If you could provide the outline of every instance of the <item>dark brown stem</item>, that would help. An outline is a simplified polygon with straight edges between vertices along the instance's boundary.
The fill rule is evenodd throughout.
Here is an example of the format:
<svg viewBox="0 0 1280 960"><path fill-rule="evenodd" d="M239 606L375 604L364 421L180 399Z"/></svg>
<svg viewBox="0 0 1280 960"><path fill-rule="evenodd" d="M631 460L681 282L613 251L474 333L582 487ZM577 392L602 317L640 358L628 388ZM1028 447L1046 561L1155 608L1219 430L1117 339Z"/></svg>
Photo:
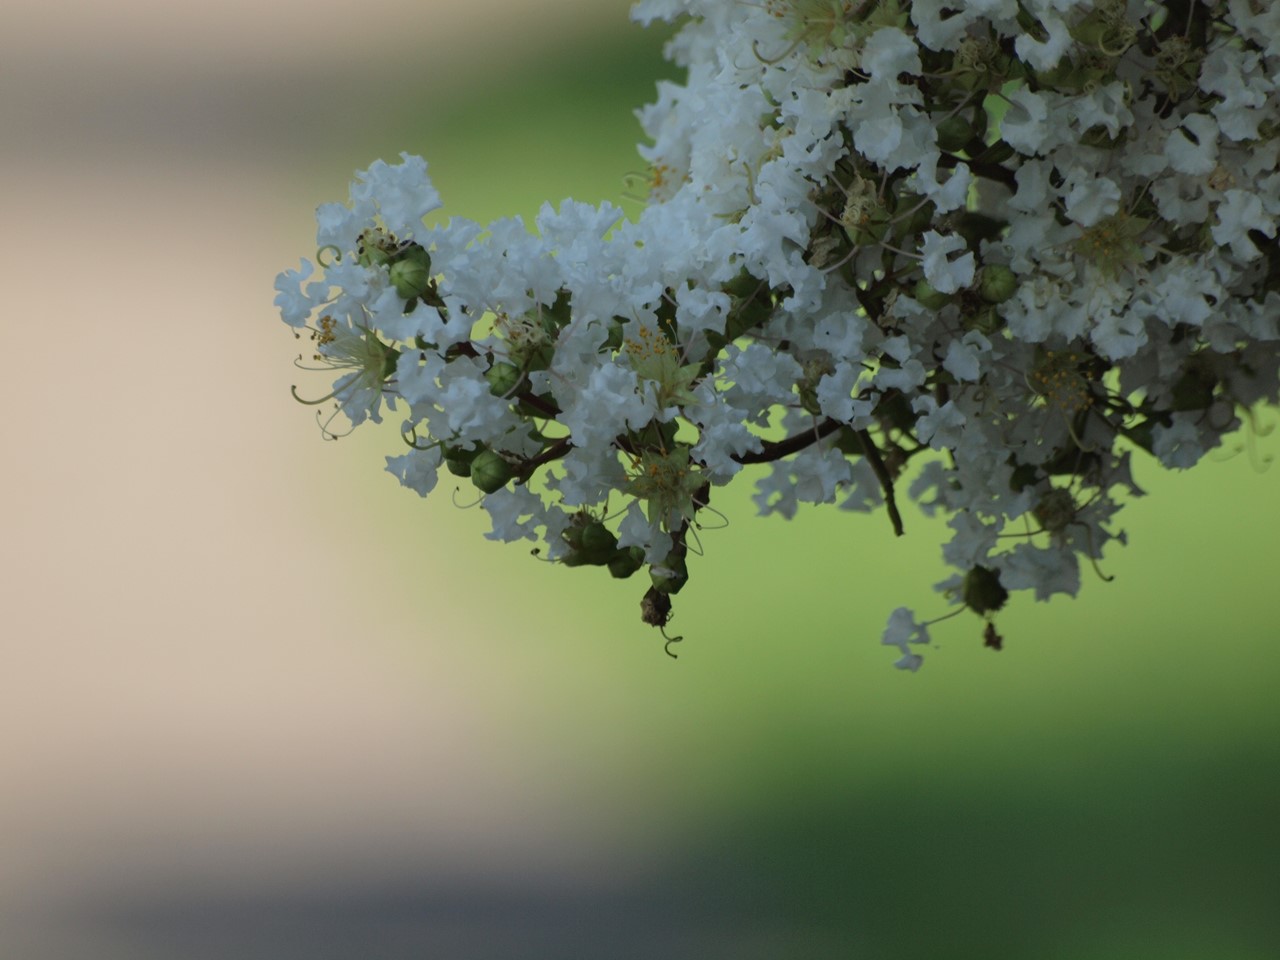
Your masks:
<svg viewBox="0 0 1280 960"><path fill-rule="evenodd" d="M568 437L557 440L536 457L522 462L520 468L521 483L526 482L539 467L565 456L573 445Z"/></svg>
<svg viewBox="0 0 1280 960"><path fill-rule="evenodd" d="M901 515L897 507L893 481L876 445L866 430L859 430L855 432L864 454L881 485L887 510L896 536L901 536L905 533Z"/></svg>
<svg viewBox="0 0 1280 960"><path fill-rule="evenodd" d="M782 459L805 448L840 429L844 424L832 419L828 419L815 427L781 441L765 442L759 452L732 455L732 459L744 465L748 465L771 462Z"/></svg>

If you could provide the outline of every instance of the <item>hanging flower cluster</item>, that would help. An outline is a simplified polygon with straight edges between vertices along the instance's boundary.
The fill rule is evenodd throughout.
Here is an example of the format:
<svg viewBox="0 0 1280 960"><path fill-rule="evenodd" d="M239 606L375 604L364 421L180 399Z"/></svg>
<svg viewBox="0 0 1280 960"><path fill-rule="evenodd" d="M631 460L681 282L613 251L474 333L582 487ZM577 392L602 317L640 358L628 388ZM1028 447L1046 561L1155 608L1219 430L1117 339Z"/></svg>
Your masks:
<svg viewBox="0 0 1280 960"><path fill-rule="evenodd" d="M1138 494L1129 463L1136 452L1174 470L1190 467L1280 388L1280 5L1264 0L641 0L635 18L682 20L667 55L688 72L685 84L660 83L656 102L640 111L651 183L647 206L631 220L611 204L543 206L532 232L518 219L423 226L441 202L419 157L358 173L347 202L318 208L318 261L280 275L276 302L286 323L311 337L315 362L340 374L328 397L354 426L395 409L407 444L386 466L406 486L427 496L442 469L475 483L497 540L539 542L546 559L629 577L648 568L642 619L665 628L673 596L688 581L690 543L713 494L750 464L768 465L754 499L761 512L792 516L802 501L867 512L882 506L899 535L901 487L929 513L945 513L953 534L942 553L956 573L937 587L953 605L982 617L987 646L1002 644L992 620L1013 591L1076 594L1082 559L1095 566L1115 531L1118 493ZM897 608L882 637L915 670L930 625Z"/></svg>

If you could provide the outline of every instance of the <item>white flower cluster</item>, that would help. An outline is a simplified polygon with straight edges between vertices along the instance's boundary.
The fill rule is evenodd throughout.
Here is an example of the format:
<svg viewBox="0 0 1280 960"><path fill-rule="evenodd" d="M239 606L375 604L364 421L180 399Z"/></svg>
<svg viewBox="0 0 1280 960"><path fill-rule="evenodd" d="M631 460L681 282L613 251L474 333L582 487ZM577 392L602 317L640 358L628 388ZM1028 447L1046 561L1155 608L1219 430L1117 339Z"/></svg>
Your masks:
<svg viewBox="0 0 1280 960"><path fill-rule="evenodd" d="M1280 5L1263 0L641 0L636 18L683 20L667 54L688 71L685 84L660 83L656 102L640 111L651 178L649 204L632 220L610 204L543 206L532 233L519 219L423 226L440 201L421 158L375 164L352 184L349 202L319 208L320 274L309 261L279 277L277 302L286 324L310 332L316 363L341 373L328 396L354 424L379 419L383 403L402 414L406 448L387 465L406 486L428 495L442 466L475 482L498 540L540 540L549 559L630 576L647 565L653 583L641 604L644 621L663 628L686 578L690 533L711 494L750 464L768 464L755 499L761 511L792 515L801 501L866 512L882 504L900 534L895 485L918 455L908 494L951 520L944 558L957 572L937 588L984 620L986 644L1000 647L992 618L1013 590L1075 594L1082 556L1095 564L1113 533L1117 489L1139 494L1130 472L1130 452L1145 451L1167 468L1188 468L1280 387ZM883 638L914 671L929 628L904 607L892 612Z"/></svg>

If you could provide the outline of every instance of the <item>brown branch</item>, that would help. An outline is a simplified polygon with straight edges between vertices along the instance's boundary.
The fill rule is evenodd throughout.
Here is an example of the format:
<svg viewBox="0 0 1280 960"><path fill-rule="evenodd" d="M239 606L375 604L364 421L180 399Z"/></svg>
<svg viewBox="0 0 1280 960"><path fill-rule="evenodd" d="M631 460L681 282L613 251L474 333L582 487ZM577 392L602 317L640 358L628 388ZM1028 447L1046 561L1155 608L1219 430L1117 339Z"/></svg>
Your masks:
<svg viewBox="0 0 1280 960"><path fill-rule="evenodd" d="M905 533L901 515L897 507L893 481L877 447L866 429L855 431L862 450L881 485L887 510L896 536L901 536Z"/></svg>
<svg viewBox="0 0 1280 960"><path fill-rule="evenodd" d="M731 459L744 465L749 465L776 461L799 451L839 430L844 424L831 418L815 427L781 441L764 442L761 450L757 452L731 455Z"/></svg>
<svg viewBox="0 0 1280 960"><path fill-rule="evenodd" d="M572 446L570 439L566 437L556 441L536 457L523 461L519 467L520 478L519 483L525 483L530 479L534 471L541 466L563 457L568 453Z"/></svg>

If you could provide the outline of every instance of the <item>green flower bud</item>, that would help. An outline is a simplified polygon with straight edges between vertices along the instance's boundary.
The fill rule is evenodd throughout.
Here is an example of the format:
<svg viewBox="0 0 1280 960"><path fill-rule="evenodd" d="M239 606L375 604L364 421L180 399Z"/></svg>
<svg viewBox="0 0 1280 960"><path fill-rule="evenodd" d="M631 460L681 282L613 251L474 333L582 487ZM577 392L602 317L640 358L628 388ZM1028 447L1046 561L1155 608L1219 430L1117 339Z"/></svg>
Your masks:
<svg viewBox="0 0 1280 960"><path fill-rule="evenodd" d="M516 365L503 361L498 361L493 364L485 374L491 393L499 397L506 397L515 392L523 377L523 373Z"/></svg>
<svg viewBox="0 0 1280 960"><path fill-rule="evenodd" d="M997 611L1005 605L1009 595L1007 589L1003 587L996 572L982 566L974 566L965 576L962 595L965 604L968 608L981 615Z"/></svg>
<svg viewBox="0 0 1280 960"><path fill-rule="evenodd" d="M1003 303L1012 297L1018 288L1019 282L1015 273L1007 266L1000 264L986 264L982 269L978 291L983 300L992 304Z"/></svg>
<svg viewBox="0 0 1280 960"><path fill-rule="evenodd" d="M650 576L654 589L663 594L673 595L679 592L688 580L687 566L682 556L669 555L660 565L650 565Z"/></svg>
<svg viewBox="0 0 1280 960"><path fill-rule="evenodd" d="M600 521L592 521L582 529L580 539L580 550L588 562L599 564L609 563L617 551L618 545L617 537Z"/></svg>
<svg viewBox="0 0 1280 960"><path fill-rule="evenodd" d="M939 310L951 302L952 296L939 291L923 278L920 278L915 285L912 294L913 298L928 309Z"/></svg>
<svg viewBox="0 0 1280 960"><path fill-rule="evenodd" d="M422 296L429 288L431 279L429 265L416 258L406 258L391 265L389 272L391 282L399 296L407 300Z"/></svg>
<svg viewBox="0 0 1280 960"><path fill-rule="evenodd" d="M471 476L471 464L484 448L479 446L469 449L445 446L443 450L444 462L449 471L456 476L467 477Z"/></svg>
<svg viewBox="0 0 1280 960"><path fill-rule="evenodd" d="M486 449L477 455L471 464L470 475L474 484L484 493L492 493L504 487L514 474L512 467L502 456L490 449Z"/></svg>
<svg viewBox="0 0 1280 960"><path fill-rule="evenodd" d="M969 330L975 330L987 336L991 335L1002 328L1004 324L1004 319L996 308L991 305L986 305L966 315L963 319L965 328Z"/></svg>
<svg viewBox="0 0 1280 960"><path fill-rule="evenodd" d="M619 550L608 563L609 571L614 578L623 579L630 577L640 569L644 560L644 550L638 547L632 547L625 550Z"/></svg>
<svg viewBox="0 0 1280 960"><path fill-rule="evenodd" d="M1068 490L1056 487L1049 490L1031 511L1044 530L1053 533L1061 533L1074 521L1077 511L1077 506L1074 498Z"/></svg>

